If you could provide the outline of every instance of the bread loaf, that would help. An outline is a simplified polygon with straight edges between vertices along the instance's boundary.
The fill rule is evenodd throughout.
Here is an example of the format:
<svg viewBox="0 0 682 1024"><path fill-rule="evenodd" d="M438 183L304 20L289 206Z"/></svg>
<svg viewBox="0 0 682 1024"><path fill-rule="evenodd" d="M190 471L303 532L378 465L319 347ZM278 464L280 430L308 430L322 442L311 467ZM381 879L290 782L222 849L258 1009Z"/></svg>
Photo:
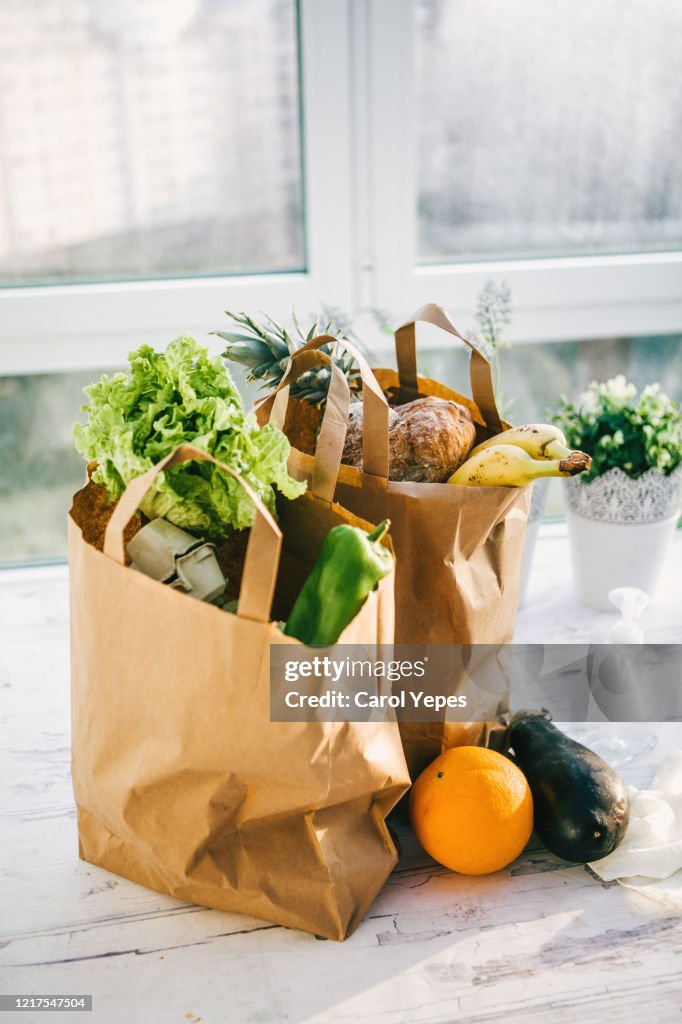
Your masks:
<svg viewBox="0 0 682 1024"><path fill-rule="evenodd" d="M389 479L418 482L445 482L467 457L475 441L475 427L469 410L455 402L431 396L418 399L407 404L389 409ZM342 461L351 466L362 468L363 446L362 441L363 407L361 402L356 402L351 408Z"/></svg>

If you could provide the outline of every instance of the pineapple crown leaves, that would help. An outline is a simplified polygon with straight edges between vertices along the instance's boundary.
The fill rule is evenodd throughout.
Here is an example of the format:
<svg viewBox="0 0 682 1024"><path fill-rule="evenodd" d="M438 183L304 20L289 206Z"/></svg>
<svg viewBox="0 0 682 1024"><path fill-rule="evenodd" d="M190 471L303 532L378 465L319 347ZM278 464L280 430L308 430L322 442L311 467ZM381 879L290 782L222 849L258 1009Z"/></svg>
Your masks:
<svg viewBox="0 0 682 1024"><path fill-rule="evenodd" d="M322 333L343 339L353 334L350 324L340 311L324 308L306 332L302 328L294 312L292 316L294 331L290 332L267 314L262 314L260 322L245 313L225 312L240 330L213 333L228 343L222 357L246 368L248 381L261 381L261 387L269 390L277 386L283 377L290 356L300 349L317 335ZM327 366L305 372L292 386L292 394L317 406L326 399L331 375ZM360 386L359 375L352 358L346 352L334 353L334 345L325 345L321 350L332 357L349 381L352 391L357 392Z"/></svg>

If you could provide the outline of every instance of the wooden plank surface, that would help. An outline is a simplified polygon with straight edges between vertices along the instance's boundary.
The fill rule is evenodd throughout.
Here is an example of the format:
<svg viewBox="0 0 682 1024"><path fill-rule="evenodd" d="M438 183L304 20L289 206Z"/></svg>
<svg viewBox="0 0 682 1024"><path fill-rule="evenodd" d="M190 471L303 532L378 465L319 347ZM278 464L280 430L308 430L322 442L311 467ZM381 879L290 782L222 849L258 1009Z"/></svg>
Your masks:
<svg viewBox="0 0 682 1024"><path fill-rule="evenodd" d="M248 1023L361 1021L376 1024L431 1024L449 1021L560 1021L602 1024L606 1021L681 1021L682 920L679 915L615 884L600 884L585 868L568 866L534 845L503 873L470 879L447 872L425 857L403 823L401 862L358 931L341 946L246 917L186 906L77 860L75 809L70 786L67 580L65 569L8 572L0 578L0 708L2 735L0 993L93 993L95 1010L89 1018L63 1012L58 1019L135 1024L198 1021ZM613 620L570 604L564 536L542 538L527 605L519 616L518 640L594 641ZM682 746L682 725L600 725L605 748L625 762L619 769L627 782L645 785L667 750ZM650 611L648 627L657 640L679 642L679 598L673 615L665 602ZM682 548L678 541L663 592L678 593ZM45 1021L44 1013L7 1013L2 1020Z"/></svg>

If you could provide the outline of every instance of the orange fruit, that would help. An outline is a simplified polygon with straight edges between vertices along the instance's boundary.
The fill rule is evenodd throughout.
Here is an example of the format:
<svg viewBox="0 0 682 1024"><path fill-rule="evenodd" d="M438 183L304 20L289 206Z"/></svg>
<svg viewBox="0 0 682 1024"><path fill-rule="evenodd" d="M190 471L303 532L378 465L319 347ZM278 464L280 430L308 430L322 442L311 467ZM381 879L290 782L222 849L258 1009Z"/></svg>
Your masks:
<svg viewBox="0 0 682 1024"><path fill-rule="evenodd" d="M443 865L459 873L473 875L492 873L505 867L521 853L531 835L533 824L533 803L528 783L519 768L503 755L485 748L466 746L448 750L442 754L419 775L410 792L410 816L416 836L428 854Z"/></svg>

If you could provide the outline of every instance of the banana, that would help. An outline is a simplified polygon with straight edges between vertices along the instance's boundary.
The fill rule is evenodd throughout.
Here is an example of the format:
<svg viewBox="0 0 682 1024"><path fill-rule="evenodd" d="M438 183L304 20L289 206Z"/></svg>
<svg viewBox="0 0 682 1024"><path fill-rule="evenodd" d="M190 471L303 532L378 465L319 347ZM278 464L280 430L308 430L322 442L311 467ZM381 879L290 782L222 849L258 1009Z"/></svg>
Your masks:
<svg viewBox="0 0 682 1024"><path fill-rule="evenodd" d="M535 459L568 459L573 452L566 446L566 438L558 427L548 424L536 424L532 423L511 428L488 439L474 448L470 454L469 458L490 447L502 444L507 445L511 444L520 447Z"/></svg>
<svg viewBox="0 0 682 1024"><path fill-rule="evenodd" d="M566 459L535 459L523 448L510 444L495 444L489 446L483 445L463 463L449 479L447 483L468 486L500 486L509 487L522 486L539 477L569 477L588 469L591 459L582 452L570 452Z"/></svg>

